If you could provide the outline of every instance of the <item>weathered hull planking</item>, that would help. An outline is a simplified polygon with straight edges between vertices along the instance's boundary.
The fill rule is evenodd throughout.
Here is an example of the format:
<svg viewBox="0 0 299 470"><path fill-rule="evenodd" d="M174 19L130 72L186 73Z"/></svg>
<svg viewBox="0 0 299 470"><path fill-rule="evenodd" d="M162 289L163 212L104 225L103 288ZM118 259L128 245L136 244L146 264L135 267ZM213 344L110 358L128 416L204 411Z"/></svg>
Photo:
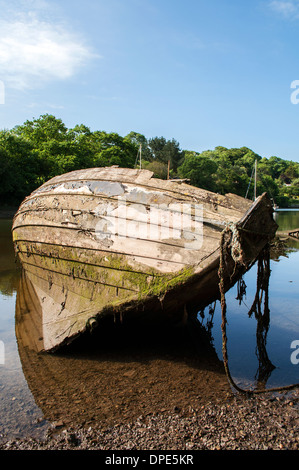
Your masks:
<svg viewBox="0 0 299 470"><path fill-rule="evenodd" d="M223 196L184 184L156 179L150 171L109 167L76 171L53 178L35 191L24 200L14 218L12 231L15 250L21 262L26 280L31 286L39 314L36 345L38 350L52 351L72 340L102 318L109 316L125 321L180 322L195 308L202 308L219 297L218 274L221 234L225 228L228 236L225 283L227 290L255 260L268 241L274 236L277 226L273 219L271 202L265 193L253 203L233 194Z"/></svg>

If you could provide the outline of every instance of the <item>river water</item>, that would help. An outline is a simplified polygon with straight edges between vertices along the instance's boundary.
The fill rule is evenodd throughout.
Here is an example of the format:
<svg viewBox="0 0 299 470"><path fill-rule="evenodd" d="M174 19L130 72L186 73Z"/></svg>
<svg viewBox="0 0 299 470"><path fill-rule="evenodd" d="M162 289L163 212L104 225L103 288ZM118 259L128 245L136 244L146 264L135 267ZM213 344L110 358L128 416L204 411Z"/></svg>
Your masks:
<svg viewBox="0 0 299 470"><path fill-rule="evenodd" d="M94 356L94 352L84 353L76 351L60 357L48 356L44 359L20 354L15 333L15 309L20 272L16 265L11 238L11 220L0 219L0 403L1 407L0 424L0 437L41 436L49 426L49 419L45 419L45 409L50 420L67 421L65 415L88 413L89 419L94 419L96 410L101 408L106 418L113 412L131 416L135 407L141 406L136 412L141 413L146 401L152 400L151 406L160 406L155 401L161 400L160 409L165 406L158 386L164 376L164 384L169 382L170 370L174 371L169 388L168 401L176 403L181 393L191 400L201 400L196 388L196 374L195 367L185 348L175 345L175 354L170 361L171 351L167 351L168 343L159 344L159 354L146 356L146 361L141 354L142 347L150 349L155 345L139 341L130 352L130 358L118 357L117 349L111 342L109 355ZM257 338L258 323L254 314L249 317L248 312L254 300L257 284L257 266L253 267L243 278L246 287L241 300L236 299L238 293L236 285L227 293L228 345L229 366L232 376L240 386L255 387L261 384L265 387L282 386L299 382L299 365L292 358L299 358L299 353L292 356L294 341L299 341L299 280L298 276L299 254L299 242L288 240L286 252L273 258L270 263L269 296L270 323L267 331L262 330L262 345ZM198 318L209 332L214 352L222 361L221 312L218 301L212 310L207 308ZM280 231L299 227L299 211L284 210L274 213ZM145 401L140 402L140 390L133 384L138 374L139 387L144 387ZM100 397L97 403L92 400L95 390L95 374L98 381L97 389ZM126 390L121 388L124 382L117 382L119 376L131 381ZM78 403L75 412L68 410L69 402ZM111 373L109 387L103 378ZM110 386L120 387L113 396ZM88 389L88 381L93 383L93 388ZM186 390L186 383L190 384L190 389Z"/></svg>

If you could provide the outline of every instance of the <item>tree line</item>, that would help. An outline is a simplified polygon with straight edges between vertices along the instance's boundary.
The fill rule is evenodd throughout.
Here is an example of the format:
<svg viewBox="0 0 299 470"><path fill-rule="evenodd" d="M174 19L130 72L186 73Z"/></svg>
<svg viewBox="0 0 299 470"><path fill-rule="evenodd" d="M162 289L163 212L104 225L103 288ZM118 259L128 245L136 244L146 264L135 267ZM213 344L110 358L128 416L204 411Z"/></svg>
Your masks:
<svg viewBox="0 0 299 470"><path fill-rule="evenodd" d="M114 132L92 131L82 123L69 130L61 120L52 115L46 114L9 130L0 130L0 204L18 204L35 189L54 176L74 170L86 168L117 165L126 168L133 168L140 165L140 154L142 168L153 171L155 177L164 179L171 178L186 178L191 184L220 194L233 193L253 199L253 170L256 160L258 169L257 194L267 192L279 207L286 207L299 201L299 163L273 156L268 159L260 156L247 147L229 149L219 146L212 150L207 150L200 153L190 150L182 150L176 139L168 140L163 137L155 137L147 139L144 135L133 131L123 137Z"/></svg>

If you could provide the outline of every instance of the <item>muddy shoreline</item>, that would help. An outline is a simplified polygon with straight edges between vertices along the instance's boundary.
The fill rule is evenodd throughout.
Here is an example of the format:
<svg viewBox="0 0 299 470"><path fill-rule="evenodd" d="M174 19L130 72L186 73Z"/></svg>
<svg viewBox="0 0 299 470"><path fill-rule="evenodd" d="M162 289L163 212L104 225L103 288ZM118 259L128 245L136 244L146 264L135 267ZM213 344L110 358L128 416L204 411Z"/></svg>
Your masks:
<svg viewBox="0 0 299 470"><path fill-rule="evenodd" d="M54 423L42 440L34 438L7 440L0 443L0 450L64 450L137 451L141 450L166 451L233 450L284 450L293 451L299 449L299 440L298 436L299 424L298 402L299 394L295 391L291 395L282 393L275 396L262 396L250 398L232 395L228 396L225 402L210 402L198 408L181 409L175 408L170 412L150 413L146 415L141 415L135 420L104 427L98 424L70 426L63 429L61 423Z"/></svg>
<svg viewBox="0 0 299 470"><path fill-rule="evenodd" d="M187 451L210 450L299 450L299 389L285 392L248 396L236 392L229 384L222 363L208 346L203 335L192 336L189 328L177 328L167 337L165 331L156 332L150 331L148 336L136 330L134 334L129 330L117 335L115 331L110 336L107 331L103 335L86 338L88 344L82 339L60 355L36 354L26 348L20 350L23 370L35 400L49 426L42 437L11 438L2 434L0 441L0 450L60 450L139 451L144 450L167 451L176 450ZM242 388L250 389L250 384L241 384Z"/></svg>

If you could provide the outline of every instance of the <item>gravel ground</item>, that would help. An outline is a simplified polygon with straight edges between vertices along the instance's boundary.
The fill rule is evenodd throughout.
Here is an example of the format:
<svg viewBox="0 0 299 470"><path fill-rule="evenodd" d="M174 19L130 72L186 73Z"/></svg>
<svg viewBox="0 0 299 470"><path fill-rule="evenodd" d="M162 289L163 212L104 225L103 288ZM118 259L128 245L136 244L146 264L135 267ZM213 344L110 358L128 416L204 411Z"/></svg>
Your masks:
<svg viewBox="0 0 299 470"><path fill-rule="evenodd" d="M59 428L59 423L54 423L43 440L39 440L31 438L4 441L0 445L0 450L125 450L129 451L140 450L182 450L186 451L207 450L299 450L298 430L299 424L298 402L299 394L296 390L292 395L280 394L271 397L259 396L249 398L241 396L233 396L227 403L221 404L209 403L198 409L181 410L176 408L170 413L157 413L139 417L130 423L113 425L109 427L93 426L86 427L82 425L65 429Z"/></svg>

